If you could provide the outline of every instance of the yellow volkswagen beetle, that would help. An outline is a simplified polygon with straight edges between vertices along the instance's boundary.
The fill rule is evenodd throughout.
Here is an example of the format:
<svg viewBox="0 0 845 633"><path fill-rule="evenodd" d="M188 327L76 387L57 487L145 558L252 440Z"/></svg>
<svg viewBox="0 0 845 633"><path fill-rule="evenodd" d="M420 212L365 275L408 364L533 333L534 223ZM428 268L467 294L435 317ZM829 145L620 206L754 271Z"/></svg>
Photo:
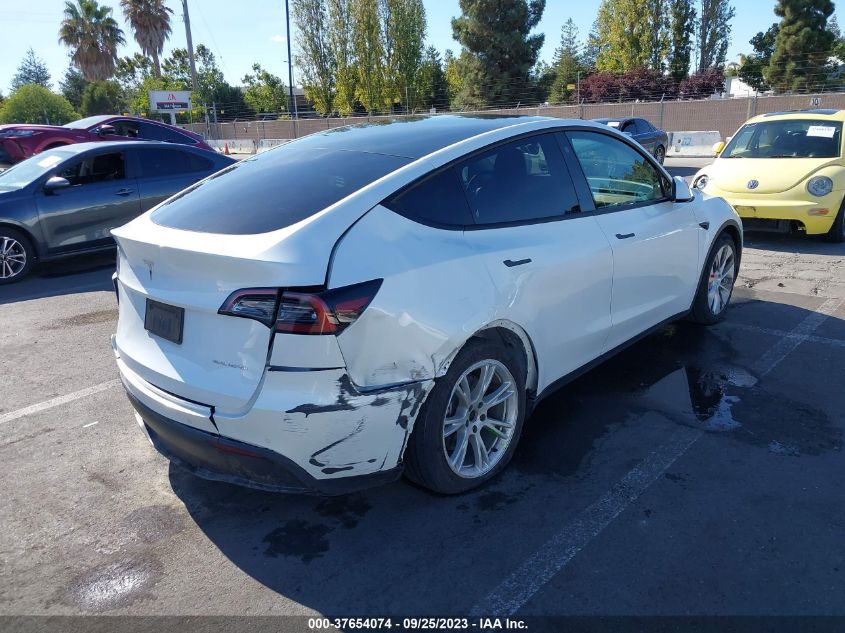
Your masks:
<svg viewBox="0 0 845 633"><path fill-rule="evenodd" d="M764 114L753 118L739 129L726 146L722 142L716 145L717 160L697 173L692 185L708 195L722 197L731 204L742 218L745 229L771 229L779 231L803 231L809 234L824 234L833 242L845 241L845 206L845 164L842 129L845 121L845 110L816 110Z"/></svg>

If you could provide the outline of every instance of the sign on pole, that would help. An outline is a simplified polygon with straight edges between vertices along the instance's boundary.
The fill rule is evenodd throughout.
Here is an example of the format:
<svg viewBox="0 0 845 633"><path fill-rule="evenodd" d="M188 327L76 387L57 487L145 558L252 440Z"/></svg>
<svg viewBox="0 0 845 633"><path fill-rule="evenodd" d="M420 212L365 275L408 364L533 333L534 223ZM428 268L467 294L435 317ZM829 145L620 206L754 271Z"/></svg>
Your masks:
<svg viewBox="0 0 845 633"><path fill-rule="evenodd" d="M149 98L151 109L157 112L171 112L186 111L191 109L190 95L190 91L149 91Z"/></svg>

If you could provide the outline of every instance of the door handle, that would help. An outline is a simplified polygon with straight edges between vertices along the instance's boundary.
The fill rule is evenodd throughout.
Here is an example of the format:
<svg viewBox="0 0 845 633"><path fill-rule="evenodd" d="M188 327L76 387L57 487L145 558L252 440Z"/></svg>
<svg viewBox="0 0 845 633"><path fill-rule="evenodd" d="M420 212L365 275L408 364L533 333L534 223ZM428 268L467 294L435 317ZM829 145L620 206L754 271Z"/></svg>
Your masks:
<svg viewBox="0 0 845 633"><path fill-rule="evenodd" d="M515 261L510 259L504 260L503 263L508 267L514 267L530 263L533 261L529 258L524 259Z"/></svg>
<svg viewBox="0 0 845 633"><path fill-rule="evenodd" d="M623 234L617 233L615 238L622 239L627 239L635 236L635 233L631 233Z"/></svg>
<svg viewBox="0 0 845 633"><path fill-rule="evenodd" d="M125 196L129 195L135 191L132 189L127 188L123 188L115 192L117 196L118 195L121 196Z"/></svg>

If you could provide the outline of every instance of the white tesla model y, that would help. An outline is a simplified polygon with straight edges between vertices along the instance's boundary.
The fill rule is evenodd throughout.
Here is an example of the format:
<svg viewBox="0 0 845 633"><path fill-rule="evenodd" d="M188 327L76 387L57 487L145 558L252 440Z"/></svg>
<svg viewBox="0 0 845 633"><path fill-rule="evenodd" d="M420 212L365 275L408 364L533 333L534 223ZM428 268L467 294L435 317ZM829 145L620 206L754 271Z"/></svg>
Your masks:
<svg viewBox="0 0 845 633"><path fill-rule="evenodd" d="M670 320L686 317L705 324L719 321L728 306L743 247L740 219L726 202L691 191L681 178L673 180L640 145L605 125L546 118L441 116L340 128L312 135L239 163L195 185L113 232L119 246L116 280L120 317L113 345L121 377L140 424L161 454L201 476L269 490L341 493L397 478L401 474L440 493L461 493L494 477L508 464L532 405L563 383Z"/></svg>

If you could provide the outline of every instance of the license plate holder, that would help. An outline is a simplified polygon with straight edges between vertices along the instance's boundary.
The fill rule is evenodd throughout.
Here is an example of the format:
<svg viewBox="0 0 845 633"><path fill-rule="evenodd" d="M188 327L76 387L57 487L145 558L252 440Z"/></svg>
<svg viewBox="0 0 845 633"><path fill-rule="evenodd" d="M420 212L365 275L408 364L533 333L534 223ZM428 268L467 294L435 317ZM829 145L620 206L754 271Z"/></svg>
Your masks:
<svg viewBox="0 0 845 633"><path fill-rule="evenodd" d="M184 308L166 304L147 298L145 311L144 326L146 330L159 337L177 344L182 344L184 321Z"/></svg>

